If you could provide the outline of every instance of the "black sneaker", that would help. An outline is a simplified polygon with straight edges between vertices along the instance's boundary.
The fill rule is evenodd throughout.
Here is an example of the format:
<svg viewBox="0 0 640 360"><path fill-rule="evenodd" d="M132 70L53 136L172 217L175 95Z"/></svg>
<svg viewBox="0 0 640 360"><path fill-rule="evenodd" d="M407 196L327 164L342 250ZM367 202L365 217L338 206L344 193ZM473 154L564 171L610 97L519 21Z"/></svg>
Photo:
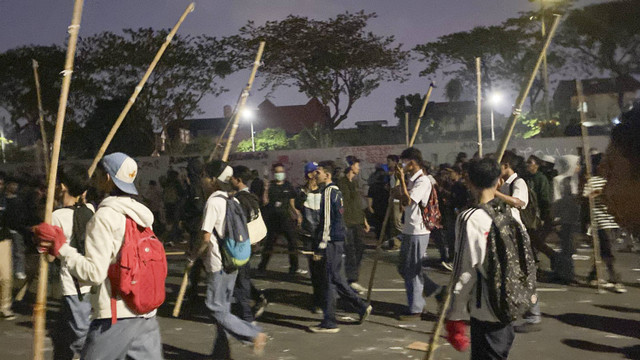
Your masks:
<svg viewBox="0 0 640 360"><path fill-rule="evenodd" d="M265 296L264 295L260 295L260 300L256 302L256 304L254 307L254 319L256 319L263 315L264 312L268 304L268 302Z"/></svg>
<svg viewBox="0 0 640 360"><path fill-rule="evenodd" d="M361 324L368 318L372 311L372 306L370 305L368 305L364 313L360 315L359 322L359 324Z"/></svg>
<svg viewBox="0 0 640 360"><path fill-rule="evenodd" d="M322 333L333 334L338 332L341 330L337 327L333 328L329 328L318 325L319 326L311 326L308 328L310 332L315 333Z"/></svg>

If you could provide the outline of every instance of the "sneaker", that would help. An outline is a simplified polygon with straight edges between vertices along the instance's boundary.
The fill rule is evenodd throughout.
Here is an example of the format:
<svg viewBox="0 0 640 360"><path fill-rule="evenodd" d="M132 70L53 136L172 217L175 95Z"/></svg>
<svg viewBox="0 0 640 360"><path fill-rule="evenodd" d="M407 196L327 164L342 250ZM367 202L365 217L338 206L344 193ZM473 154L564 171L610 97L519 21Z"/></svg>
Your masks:
<svg viewBox="0 0 640 360"><path fill-rule="evenodd" d="M317 326L310 326L309 329L312 333L322 333L333 334L339 332L340 330L338 327L332 328L323 327L319 325Z"/></svg>
<svg viewBox="0 0 640 360"><path fill-rule="evenodd" d="M626 287L621 283L615 283L612 290L613 292L621 294L624 293L628 292L627 291Z"/></svg>
<svg viewBox="0 0 640 360"><path fill-rule="evenodd" d="M539 324L529 323L531 322L526 322L520 325L516 325L513 327L515 332L518 333L525 333L536 332L541 331L541 328Z"/></svg>
<svg viewBox="0 0 640 360"><path fill-rule="evenodd" d="M359 324L361 324L368 318L371 313L373 308L372 307L371 305L368 305L364 313L360 315L359 322Z"/></svg>
<svg viewBox="0 0 640 360"><path fill-rule="evenodd" d="M306 270L301 269L298 269L291 271L290 269L289 274L292 275L305 275L309 272Z"/></svg>
<svg viewBox="0 0 640 360"><path fill-rule="evenodd" d="M442 260L441 265L445 270L452 272L453 271L453 267L452 263L447 262Z"/></svg>
<svg viewBox="0 0 640 360"><path fill-rule="evenodd" d="M263 354L264 353L264 349L266 345L268 337L265 333L260 333L254 338L253 343L253 353L258 356Z"/></svg>
<svg viewBox="0 0 640 360"><path fill-rule="evenodd" d="M14 320L16 319L16 315L10 310L6 310L1 312L0 313L0 319L10 321L10 320Z"/></svg>
<svg viewBox="0 0 640 360"><path fill-rule="evenodd" d="M325 314L324 313L321 307L315 307L310 311L314 314L321 315Z"/></svg>
<svg viewBox="0 0 640 360"><path fill-rule="evenodd" d="M364 293L368 290L356 282L352 282L351 284L350 282L350 287L360 295L364 294Z"/></svg>
<svg viewBox="0 0 640 360"><path fill-rule="evenodd" d="M600 284L602 288L613 288L614 286L614 284L603 279L600 279ZM589 281L589 285L592 287L598 287L598 281L594 279Z"/></svg>
<svg viewBox="0 0 640 360"><path fill-rule="evenodd" d="M264 295L260 295L260 299L256 304L254 307L255 311L254 312L254 318L256 319L263 315L264 312L268 304L268 302Z"/></svg>
<svg viewBox="0 0 640 360"><path fill-rule="evenodd" d="M173 241L169 241L165 243L165 247L174 247L174 245Z"/></svg>
<svg viewBox="0 0 640 360"><path fill-rule="evenodd" d="M16 272L15 275L16 279L21 280L27 279L26 278L26 274L23 272Z"/></svg>

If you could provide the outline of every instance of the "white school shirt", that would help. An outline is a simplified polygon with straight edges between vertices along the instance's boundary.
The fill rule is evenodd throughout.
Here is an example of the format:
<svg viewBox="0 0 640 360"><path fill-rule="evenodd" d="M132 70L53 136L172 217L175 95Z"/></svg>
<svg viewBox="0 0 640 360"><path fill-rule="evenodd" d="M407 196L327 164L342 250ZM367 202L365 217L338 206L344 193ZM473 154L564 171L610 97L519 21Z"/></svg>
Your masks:
<svg viewBox="0 0 640 360"><path fill-rule="evenodd" d="M204 266L207 272L210 273L216 272L222 270L222 262L221 255L218 243L218 239L214 233L214 228L221 237L224 233L226 210L226 199L229 195L223 191L215 191L207 200L203 213L203 224L202 222L201 230L211 234L209 246L209 249L205 257Z"/></svg>
<svg viewBox="0 0 640 360"><path fill-rule="evenodd" d="M66 238L66 243L69 245L73 234L73 219L74 209L70 208L60 208L53 212L51 223L52 225L61 227ZM78 291L76 287L72 276L67 265L65 263L61 263L60 270L60 280L63 296L78 295ZM91 285L83 285L80 283L80 294L87 294L91 289ZM95 208L91 204L87 204L87 207L93 212L95 212Z"/></svg>
<svg viewBox="0 0 640 360"><path fill-rule="evenodd" d="M513 189L513 195L510 192L511 183L519 176L515 173L510 176L500 188L499 191L503 194L511 196L516 198L524 202L524 206L520 209L513 207L511 208L512 216L519 222L523 224L521 219L520 212L521 209L525 209L527 206L529 201L528 194L528 188L525 180L521 178L514 182Z"/></svg>
<svg viewBox="0 0 640 360"><path fill-rule="evenodd" d="M423 235L430 234L430 232L426 227L422 215L422 210L420 209L419 202L425 207L428 203L432 188L431 181L423 174L422 170L418 170L411 178L407 180L407 188L410 198L410 204L404 207L404 221L402 233L408 235Z"/></svg>

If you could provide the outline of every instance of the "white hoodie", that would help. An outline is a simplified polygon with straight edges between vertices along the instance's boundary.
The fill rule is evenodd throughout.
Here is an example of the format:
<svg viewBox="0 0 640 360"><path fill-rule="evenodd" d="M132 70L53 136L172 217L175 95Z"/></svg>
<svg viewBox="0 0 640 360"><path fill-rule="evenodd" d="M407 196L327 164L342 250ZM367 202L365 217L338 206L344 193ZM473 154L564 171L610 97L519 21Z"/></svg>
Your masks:
<svg viewBox="0 0 640 360"><path fill-rule="evenodd" d="M87 224L85 246L85 257L78 253L76 249L65 243L60 249L60 259L74 277L85 283L92 285L91 296L93 319L111 318L111 289L110 282L107 276L109 266L115 262L124 238L126 219L125 214L130 217L138 224L145 227L151 227L153 220L153 214L147 207L129 197L110 196L101 202L94 216ZM139 315L132 312L120 298L117 302L117 318L128 318L141 316L148 317L155 315L155 310L147 314Z"/></svg>

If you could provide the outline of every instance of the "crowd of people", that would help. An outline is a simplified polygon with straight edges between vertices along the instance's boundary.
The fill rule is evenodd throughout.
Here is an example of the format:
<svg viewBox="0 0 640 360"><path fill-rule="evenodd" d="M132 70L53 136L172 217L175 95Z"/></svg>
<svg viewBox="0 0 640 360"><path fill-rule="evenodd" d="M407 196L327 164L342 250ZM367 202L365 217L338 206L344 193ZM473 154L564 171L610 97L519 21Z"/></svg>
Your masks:
<svg viewBox="0 0 640 360"><path fill-rule="evenodd" d="M367 289L359 283L366 236L372 229L388 251L398 251L398 271L406 289L406 309L397 316L400 321L420 320L428 312L426 298L435 298L433 310L437 312L450 292L452 302L447 314L448 339L458 351L472 345L472 359L506 359L516 332L538 331L542 313L527 262L538 264L541 254L549 258L551 280L565 285L577 282L573 263L576 233L597 234L608 277L599 280L595 268L587 277L589 284L620 293L627 292L616 269L613 247L620 224L633 234L639 232L640 220L635 208L639 178L640 108L621 116L606 154L592 153L592 174L587 174L581 156L530 156L526 159L506 150L499 163L491 154L469 158L461 152L453 164L429 165L417 148L407 148L400 154L389 154L386 164L378 164L366 183L360 181L361 159L348 155L342 165L330 160L309 161L302 169L288 169L304 172L304 184L296 188L287 178L284 164L272 164L272 180L263 179L248 167L217 160L205 163L196 157L190 160L183 174L173 170L157 182L152 180L144 194L139 194L134 182L138 171L136 161L121 152L105 156L91 180L82 167L71 165L59 170L55 209L51 225L42 223L44 210L44 181L24 181L0 173L0 209L2 213L0 255L1 317L12 320L12 280L29 278L25 259L43 251L55 256L63 302L52 334L55 359L72 359L76 353L85 358L162 358L161 336L154 306L141 313L119 289L112 270L132 233L152 228L167 247L178 241L188 243L187 259L191 270L187 301L196 301L203 270L206 274L206 305L217 327L212 356L217 359L231 358L228 335L252 345L256 353L262 353L268 338L256 321L269 301L250 278L275 275L266 271L279 237L286 239L290 276L308 276L297 260L301 254L307 257L312 286L312 312L323 316L319 324L308 329L313 333L335 333L340 330L336 318L336 297L342 298L363 323L374 309L361 297ZM496 304L496 287L508 295L514 279L496 280L497 272L524 271L528 296L515 312ZM265 230L260 239L250 239L261 255L256 269L224 244L257 234L255 224L263 221ZM429 275L427 248L432 237L438 249L441 269L451 271L453 288L434 282ZM558 251L546 243L553 232L559 237ZM595 205L590 222L588 201L591 197ZM234 295L240 310L230 311ZM387 229L382 228L387 210L390 214ZM515 246L515 255L508 252L511 245ZM470 322L471 337L465 333Z"/></svg>

